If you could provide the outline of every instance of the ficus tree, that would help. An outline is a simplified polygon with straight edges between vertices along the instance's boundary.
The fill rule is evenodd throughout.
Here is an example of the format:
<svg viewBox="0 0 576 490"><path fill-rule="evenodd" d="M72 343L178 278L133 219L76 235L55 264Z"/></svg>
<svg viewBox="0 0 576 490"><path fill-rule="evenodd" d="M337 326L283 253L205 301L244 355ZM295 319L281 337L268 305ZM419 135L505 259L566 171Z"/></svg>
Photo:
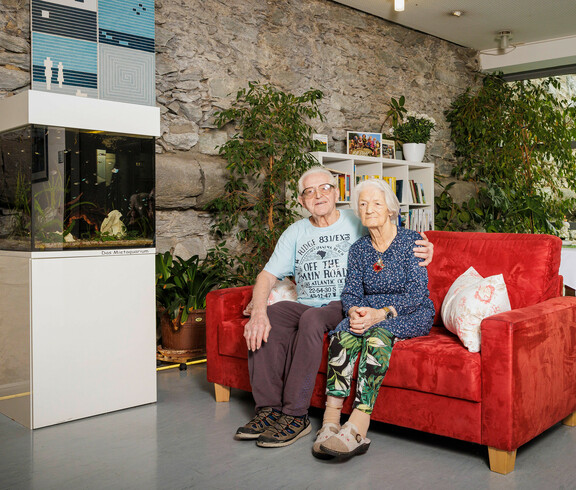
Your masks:
<svg viewBox="0 0 576 490"><path fill-rule="evenodd" d="M576 137L576 100L566 100L556 95L561 83L555 77L535 82L527 80L508 83L500 75L486 75L477 90L468 89L454 100L446 114L459 162L454 168L453 174L467 180L478 182L479 193L478 208L475 217L487 231L545 233L557 234L564 217L575 205L574 200L567 198L561 189L576 189L576 159L571 146Z"/></svg>
<svg viewBox="0 0 576 490"><path fill-rule="evenodd" d="M297 183L300 175L317 162L309 153L314 146L312 120L324 120L319 108L319 103L323 96L321 91L312 89L299 96L285 92L269 84L250 82L247 87L239 90L231 107L216 114L216 124L221 127L234 123L237 132L226 143L219 147L219 152L227 161L228 176L224 194L209 203L208 208L213 214L214 220L211 230L218 242L208 255L207 260L221 269L229 284L251 284L269 258L280 235L297 217L296 207ZM236 256L231 254L228 244L229 238L236 238L243 246L243 252Z"/></svg>

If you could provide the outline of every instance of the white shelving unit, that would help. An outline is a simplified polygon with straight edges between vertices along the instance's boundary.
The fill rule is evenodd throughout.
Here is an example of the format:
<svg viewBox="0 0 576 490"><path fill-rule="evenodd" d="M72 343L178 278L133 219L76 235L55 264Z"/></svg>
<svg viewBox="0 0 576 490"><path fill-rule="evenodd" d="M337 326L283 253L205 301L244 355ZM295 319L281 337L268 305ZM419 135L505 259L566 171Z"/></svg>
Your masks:
<svg viewBox="0 0 576 490"><path fill-rule="evenodd" d="M312 154L320 164L338 173L350 175L350 194L356 183L356 177L366 175L384 177L394 177L398 187L402 187L400 203L402 215L413 217L409 222L409 227L418 231L424 231L434 228L434 164L422 162L422 163L403 160L361 156L328 152L314 152ZM411 181L419 185L424 195L423 202L418 202L412 198L412 194L410 190ZM336 203L340 207L350 207L350 201L343 200ZM418 215L427 215L428 219L418 219Z"/></svg>

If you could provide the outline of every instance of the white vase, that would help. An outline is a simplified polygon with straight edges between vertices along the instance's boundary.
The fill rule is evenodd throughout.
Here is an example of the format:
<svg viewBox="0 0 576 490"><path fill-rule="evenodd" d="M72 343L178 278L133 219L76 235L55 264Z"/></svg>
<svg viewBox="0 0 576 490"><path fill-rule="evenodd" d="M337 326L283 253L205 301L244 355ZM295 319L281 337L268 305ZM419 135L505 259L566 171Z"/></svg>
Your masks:
<svg viewBox="0 0 576 490"><path fill-rule="evenodd" d="M406 143L402 145L404 158L405 160L415 162L422 162L425 153L426 147L426 143Z"/></svg>

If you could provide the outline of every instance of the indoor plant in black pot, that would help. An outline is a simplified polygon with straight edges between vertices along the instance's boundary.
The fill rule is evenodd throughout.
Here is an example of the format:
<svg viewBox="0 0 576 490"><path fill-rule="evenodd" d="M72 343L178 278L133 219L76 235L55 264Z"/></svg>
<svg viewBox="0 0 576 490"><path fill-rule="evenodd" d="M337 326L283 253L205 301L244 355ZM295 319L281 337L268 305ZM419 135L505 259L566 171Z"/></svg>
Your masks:
<svg viewBox="0 0 576 490"><path fill-rule="evenodd" d="M184 358L197 357L205 354L205 310L207 293L219 284L219 274L213 270L204 266L197 254L186 260L178 256L174 257L168 252L156 254L156 292L157 308L161 330L162 346L159 350L165 357L174 357L176 352L169 353L165 351L176 351L180 359L165 359L180 361Z"/></svg>

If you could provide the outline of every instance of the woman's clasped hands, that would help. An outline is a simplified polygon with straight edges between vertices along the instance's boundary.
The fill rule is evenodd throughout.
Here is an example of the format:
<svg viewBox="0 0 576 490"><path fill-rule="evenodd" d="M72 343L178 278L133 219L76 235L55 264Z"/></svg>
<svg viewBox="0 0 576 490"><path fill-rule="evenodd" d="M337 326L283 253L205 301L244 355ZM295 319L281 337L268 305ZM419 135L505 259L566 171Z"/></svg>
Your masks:
<svg viewBox="0 0 576 490"><path fill-rule="evenodd" d="M349 309L349 317L350 331L357 335L361 335L367 331L373 325L382 321L386 318L386 313L382 310L369 307L358 307L354 306Z"/></svg>

